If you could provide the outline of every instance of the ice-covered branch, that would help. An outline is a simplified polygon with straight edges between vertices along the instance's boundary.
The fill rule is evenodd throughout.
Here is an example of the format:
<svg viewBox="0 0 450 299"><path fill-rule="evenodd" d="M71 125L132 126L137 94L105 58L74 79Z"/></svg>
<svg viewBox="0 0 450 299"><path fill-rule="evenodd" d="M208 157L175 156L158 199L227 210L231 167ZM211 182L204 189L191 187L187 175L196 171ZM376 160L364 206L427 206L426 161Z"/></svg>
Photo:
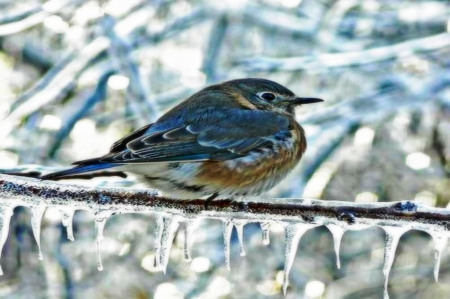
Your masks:
<svg viewBox="0 0 450 299"><path fill-rule="evenodd" d="M165 272L173 237L180 223L185 221L187 225L186 234L185 256L189 258L190 237L201 219L206 218L220 219L223 223L225 254L229 254L231 232L234 226L238 231L238 235L242 235L242 227L249 222L260 222L265 242L268 243L268 230L270 223L276 222L284 224L286 231L285 274L284 290L288 286L287 276L290 271L298 244L303 234L311 228L324 225L330 230L336 243L335 249L338 253L340 239L346 230L359 230L374 226L381 227L386 233L385 264L383 270L386 279L386 283L395 253L395 248L401 236L411 228L428 232L435 239L436 261L436 279L441 252L445 246L450 228L450 210L439 208L428 207L408 201L389 203L362 203L299 199L285 199L251 198L239 200L214 200L205 207L205 201L200 199L186 201L162 197L150 189L102 188L71 185L13 176L0 175L0 251L8 235L9 222L15 206L26 206L32 209L32 225L39 245L39 233L40 221L47 205L59 208L63 215L63 223L68 229L68 236L72 239L71 223L74 211L78 209L91 211L94 215L97 235L97 243L100 249L105 223L111 215L121 213L138 213L155 212L157 216L157 226L156 263ZM100 255L98 269L102 269Z"/></svg>
<svg viewBox="0 0 450 299"><path fill-rule="evenodd" d="M58 12L62 8L68 5L69 1L52 0L47 2L40 6L34 6L17 13L13 13L10 15L2 16L0 19L0 36L10 35L26 30L43 22L45 18L52 14Z"/></svg>
<svg viewBox="0 0 450 299"><path fill-rule="evenodd" d="M447 32L435 35L407 41L387 46L358 51L353 51L341 53L327 53L317 54L299 57L285 58L277 58L261 57L247 59L242 62L249 70L256 71L281 71L316 70L338 67L342 67L372 63L407 56L420 52L426 52L435 50L450 46L450 36Z"/></svg>

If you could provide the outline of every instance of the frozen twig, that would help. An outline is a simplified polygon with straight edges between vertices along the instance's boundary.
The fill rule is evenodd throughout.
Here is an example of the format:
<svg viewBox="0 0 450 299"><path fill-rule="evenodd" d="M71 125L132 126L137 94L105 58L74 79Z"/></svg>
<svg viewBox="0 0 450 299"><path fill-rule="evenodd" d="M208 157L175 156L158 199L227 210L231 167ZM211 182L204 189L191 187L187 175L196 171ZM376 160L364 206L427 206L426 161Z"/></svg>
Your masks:
<svg viewBox="0 0 450 299"><path fill-rule="evenodd" d="M213 27L210 34L208 48L205 59L204 58L202 69L206 75L208 82L215 82L217 78L217 68L219 57L220 51L223 45L229 23L228 16L225 14L218 18Z"/></svg>
<svg viewBox="0 0 450 299"><path fill-rule="evenodd" d="M233 200L214 200L205 207L205 200L180 200L158 196L156 191L151 189L106 188L79 186L6 175L0 175L0 197L2 205L23 206L35 206L42 204L49 206L68 207L75 209L91 210L92 212L107 211L114 213L124 213L163 212L188 218L201 217L220 219L241 219L255 222L266 221L306 223L320 225L334 224L347 229L362 229L368 226L386 226L405 227L427 231L448 232L450 228L450 210L439 208L428 207L408 201L391 203L372 203L368 204L349 202L330 201L299 199L286 199L250 198L243 201Z"/></svg>
<svg viewBox="0 0 450 299"><path fill-rule="evenodd" d="M107 88L107 84L109 77L115 73L113 72L108 72L100 78L96 88L92 94L86 99L81 107L76 111L72 114L70 118L64 125L55 135L53 143L50 147L49 152L49 157L54 157L57 152L65 139L70 133L77 122L87 114L99 102L103 101L106 97Z"/></svg>
<svg viewBox="0 0 450 299"><path fill-rule="evenodd" d="M110 39L111 45L108 50L108 52L115 62L123 75L127 76L130 82L127 91L127 95L131 103L132 110L135 115L140 115L143 122L148 122L156 119L157 113L157 107L155 102L149 97L149 93L140 74L138 65L132 58L132 49L127 41L120 37L118 35L115 30L116 22L112 16L104 15L102 22L103 28L107 37Z"/></svg>
<svg viewBox="0 0 450 299"><path fill-rule="evenodd" d="M78 55L71 54L50 70L48 74L35 86L27 92L13 104L13 107L10 113L3 122L4 125L0 128L0 137L7 136L11 131L16 123L22 118L36 111L41 107L63 96L69 92L75 84L79 76L88 68L100 60L105 55L110 43L109 39L105 37L99 37L84 47ZM171 37L175 34L184 31L197 22L205 20L203 10L196 10L169 23L163 30L153 33L148 34L145 38L133 37L131 44L131 48L136 49L150 43L158 43L167 38ZM142 26L136 26L134 30L138 31ZM111 71L109 68L106 72Z"/></svg>
<svg viewBox="0 0 450 299"><path fill-rule="evenodd" d="M281 71L318 70L339 67L344 67L378 62L408 56L415 53L432 51L450 46L450 36L447 32L435 35L407 41L387 46L358 51L353 51L341 53L325 53L300 57L284 58L277 58L261 57L246 59L242 62L249 70L256 71Z"/></svg>
<svg viewBox="0 0 450 299"><path fill-rule="evenodd" d="M0 18L0 36L5 36L14 34L28 29L41 23L49 16L58 11L69 4L69 1L51 0L40 6L34 6L19 12L4 16Z"/></svg>

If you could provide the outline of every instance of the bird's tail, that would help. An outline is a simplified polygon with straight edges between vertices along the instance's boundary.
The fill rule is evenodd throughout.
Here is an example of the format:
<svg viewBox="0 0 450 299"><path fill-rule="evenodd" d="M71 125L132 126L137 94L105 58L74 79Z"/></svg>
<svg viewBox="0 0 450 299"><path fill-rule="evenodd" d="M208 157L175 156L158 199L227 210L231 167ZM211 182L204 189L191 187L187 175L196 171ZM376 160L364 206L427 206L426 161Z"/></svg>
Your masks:
<svg viewBox="0 0 450 299"><path fill-rule="evenodd" d="M110 163L98 163L100 164L80 165L79 165L71 169L61 171L53 173L48 174L41 177L40 179L45 180L54 180L59 178L78 174L83 173L96 171L119 166L122 164Z"/></svg>

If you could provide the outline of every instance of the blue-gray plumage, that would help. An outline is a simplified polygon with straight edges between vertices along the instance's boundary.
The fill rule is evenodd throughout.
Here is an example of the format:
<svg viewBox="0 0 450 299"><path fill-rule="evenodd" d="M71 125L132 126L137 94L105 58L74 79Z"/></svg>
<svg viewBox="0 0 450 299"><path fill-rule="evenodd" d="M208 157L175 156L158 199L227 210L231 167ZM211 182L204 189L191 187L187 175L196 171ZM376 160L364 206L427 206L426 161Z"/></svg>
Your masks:
<svg viewBox="0 0 450 299"><path fill-rule="evenodd" d="M297 164L306 148L306 142L303 130L294 118L294 108L298 105L323 101L315 98L298 98L293 92L279 84L265 79L240 79L226 82L208 87L195 94L165 114L154 123L141 128L115 143L108 154L102 157L76 162L76 168L47 175L42 179L51 179L69 175L114 167L137 174L150 186L161 190L166 194L182 198L189 198L208 195L234 195L257 194L273 187Z"/></svg>

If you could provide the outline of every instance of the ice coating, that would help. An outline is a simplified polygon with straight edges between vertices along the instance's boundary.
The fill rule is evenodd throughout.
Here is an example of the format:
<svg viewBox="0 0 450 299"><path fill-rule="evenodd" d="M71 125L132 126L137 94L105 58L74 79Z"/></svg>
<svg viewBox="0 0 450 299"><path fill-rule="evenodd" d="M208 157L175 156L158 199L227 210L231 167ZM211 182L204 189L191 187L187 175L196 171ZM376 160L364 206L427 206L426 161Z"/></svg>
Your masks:
<svg viewBox="0 0 450 299"><path fill-rule="evenodd" d="M345 232L344 228L340 226L334 224L330 224L326 226L328 228L332 235L334 244L334 248L336 257L336 264L338 269L342 268L341 267L340 258L340 249L342 238Z"/></svg>
<svg viewBox="0 0 450 299"><path fill-rule="evenodd" d="M432 236L434 244L434 249L435 253L434 260L434 277L436 282L438 282L440 265L442 253L446 246L448 242L448 238L446 234L447 233L441 232L429 231L428 233Z"/></svg>
<svg viewBox="0 0 450 299"><path fill-rule="evenodd" d="M13 209L14 211L15 206L9 205L0 205L0 260L3 248L8 236L9 232L10 221L13 214ZM0 275L3 275L3 271L1 265L0 266Z"/></svg>
<svg viewBox="0 0 450 299"><path fill-rule="evenodd" d="M402 235L410 229L409 227L394 227L382 226L382 228L385 232L386 235L384 253L384 258L383 273L385 278L384 287L384 299L389 299L388 288L388 284L389 276L395 256L396 249L399 241Z"/></svg>
<svg viewBox="0 0 450 299"><path fill-rule="evenodd" d="M74 214L76 210L72 208L68 207L60 207L59 209L61 213L61 218L63 226L66 227L67 235L68 240L73 241L74 241L73 228L73 220Z"/></svg>
<svg viewBox="0 0 450 299"><path fill-rule="evenodd" d="M223 219L222 221L222 225L224 241L224 245L225 263L226 269L229 270L231 269L230 264L230 245L231 236L233 228L233 222L229 219Z"/></svg>
<svg viewBox="0 0 450 299"><path fill-rule="evenodd" d="M260 224L262 232L262 240L264 245L269 245L270 243L270 222L260 222Z"/></svg>
<svg viewBox="0 0 450 299"><path fill-rule="evenodd" d="M43 254L42 254L40 238L41 232L41 225L42 219L46 209L46 205L42 204L30 208L32 209L31 210L31 224L33 233L36 243L38 247L38 256L39 260L43 260Z"/></svg>
<svg viewBox="0 0 450 299"><path fill-rule="evenodd" d="M156 267L161 267L165 275L170 255L170 251L172 246L174 235L177 230L182 219L180 216L176 216L169 214L162 214L158 215L157 222L157 226L155 232L156 233L155 256Z"/></svg>
<svg viewBox="0 0 450 299"><path fill-rule="evenodd" d="M199 227L201 220L202 222L202 217L198 219L190 219L186 221L185 226L185 230L184 251L184 259L187 263L192 261L191 255L192 239L194 231Z"/></svg>
<svg viewBox="0 0 450 299"><path fill-rule="evenodd" d="M104 212L99 212L95 214L94 218L95 222L96 245L97 259L97 267L98 271L103 271L103 267L101 253L101 245L104 238L103 232L105 226L108 219L112 214L113 213L106 211L102 211Z"/></svg>
<svg viewBox="0 0 450 299"><path fill-rule="evenodd" d="M289 286L289 275L293 265L300 239L304 234L306 232L312 228L316 227L318 225L314 224L297 223L295 224L291 224L287 225L286 229L285 250L284 275L283 286L283 291L284 295L286 295L288 284Z"/></svg>
<svg viewBox="0 0 450 299"><path fill-rule="evenodd" d="M238 238L239 242L240 250L240 256L245 256L246 254L244 247L244 233L243 231L244 227L248 222L244 220L234 220L233 223L236 228Z"/></svg>

